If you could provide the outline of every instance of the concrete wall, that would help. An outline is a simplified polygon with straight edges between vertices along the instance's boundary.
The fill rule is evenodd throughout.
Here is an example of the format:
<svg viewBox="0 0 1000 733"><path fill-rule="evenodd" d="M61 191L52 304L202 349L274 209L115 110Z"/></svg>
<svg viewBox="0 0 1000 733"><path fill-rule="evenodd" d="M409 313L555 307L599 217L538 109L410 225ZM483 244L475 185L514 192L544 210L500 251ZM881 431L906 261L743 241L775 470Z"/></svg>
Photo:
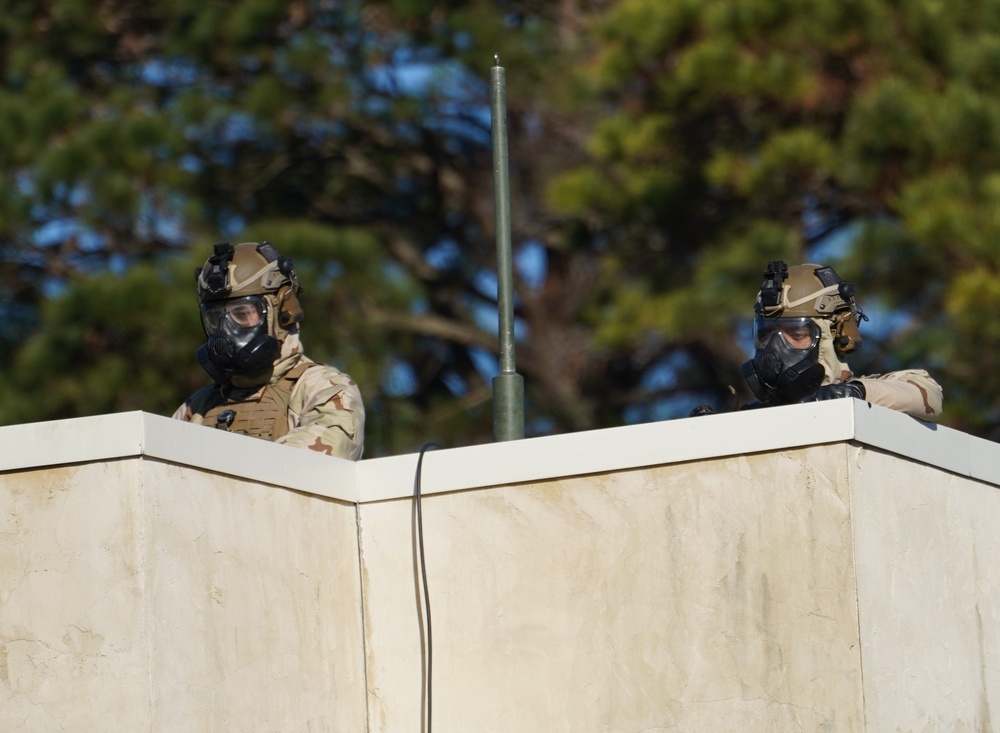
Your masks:
<svg viewBox="0 0 1000 733"><path fill-rule="evenodd" d="M658 731L992 731L1000 707L1000 491L994 486L861 446L843 443L433 496L424 500L423 510L434 636L435 730ZM420 653L410 540L411 502L400 500L361 506L363 559L368 585L369 687L372 731L416 730Z"/></svg>
<svg viewBox="0 0 1000 733"><path fill-rule="evenodd" d="M1000 706L1000 451L992 444L846 400L652 425L427 453L424 460L422 511L433 638L428 650L416 548L413 492L416 455L351 463L141 414L0 429L0 533L0 730L299 731L420 732L428 652L433 651L433 731L991 731Z"/></svg>
<svg viewBox="0 0 1000 733"><path fill-rule="evenodd" d="M857 448L857 469L852 472L851 513L857 562L866 719L870 731L944 731L966 733L1000 730L1000 491L998 487L897 459L894 455Z"/></svg>
<svg viewBox="0 0 1000 733"><path fill-rule="evenodd" d="M0 731L364 731L365 693L354 505L152 460L133 458L0 475Z"/></svg>
<svg viewBox="0 0 1000 733"><path fill-rule="evenodd" d="M572 731L863 730L862 683L846 446L836 445L427 497L423 510L434 637L436 730ZM373 732L416 730L420 664L409 539L410 509L407 501L361 507L363 562L368 580L369 685Z"/></svg>

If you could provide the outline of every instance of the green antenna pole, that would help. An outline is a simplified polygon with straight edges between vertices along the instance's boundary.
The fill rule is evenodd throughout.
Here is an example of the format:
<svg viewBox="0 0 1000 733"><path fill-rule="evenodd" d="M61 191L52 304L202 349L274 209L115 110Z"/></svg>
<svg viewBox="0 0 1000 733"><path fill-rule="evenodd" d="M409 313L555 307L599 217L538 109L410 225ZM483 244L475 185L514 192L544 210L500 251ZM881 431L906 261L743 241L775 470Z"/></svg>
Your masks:
<svg viewBox="0 0 1000 733"><path fill-rule="evenodd" d="M510 206L506 117L505 69L499 64L499 55L494 55L495 65L490 69L491 91L491 112L496 231L499 332L499 354L500 372L493 380L493 433L495 442L524 438L523 379L516 373L514 338L512 254L510 226Z"/></svg>

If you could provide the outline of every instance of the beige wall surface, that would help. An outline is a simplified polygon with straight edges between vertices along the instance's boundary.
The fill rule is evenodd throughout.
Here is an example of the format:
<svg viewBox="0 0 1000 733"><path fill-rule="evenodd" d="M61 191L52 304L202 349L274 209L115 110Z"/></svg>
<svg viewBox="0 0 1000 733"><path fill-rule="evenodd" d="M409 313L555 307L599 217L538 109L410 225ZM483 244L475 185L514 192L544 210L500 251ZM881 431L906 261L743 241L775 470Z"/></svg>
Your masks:
<svg viewBox="0 0 1000 733"><path fill-rule="evenodd" d="M720 731L957 733L993 731L1000 706L1000 452L995 445L855 401L764 410L751 424L746 413L433 452L425 466L423 511L433 629L433 731L548 731L647 733ZM0 731L319 731L420 733L424 661L412 491L416 455L348 462L139 413L1 428L7 450L0 454Z"/></svg>
<svg viewBox="0 0 1000 733"><path fill-rule="evenodd" d="M942 731L966 733L1000 730L1000 489L877 451L858 447L852 460L858 466L853 481L852 506L857 562L866 718L871 731Z"/></svg>
<svg viewBox="0 0 1000 733"><path fill-rule="evenodd" d="M863 731L858 619L854 582L846 443L766 454L424 497L423 512L433 638L433 711L435 731ZM422 669L418 599L415 591L412 502L403 500L361 505L361 537L366 581L370 731L419 731Z"/></svg>
<svg viewBox="0 0 1000 733"><path fill-rule="evenodd" d="M355 509L353 505L150 460L132 459L0 475L0 730L157 731L365 730L364 685Z"/></svg>
<svg viewBox="0 0 1000 733"><path fill-rule="evenodd" d="M144 626L143 553L139 467L137 460L0 475L0 697L0 729L14 731L143 729L148 720L150 688L146 656L149 644Z"/></svg>

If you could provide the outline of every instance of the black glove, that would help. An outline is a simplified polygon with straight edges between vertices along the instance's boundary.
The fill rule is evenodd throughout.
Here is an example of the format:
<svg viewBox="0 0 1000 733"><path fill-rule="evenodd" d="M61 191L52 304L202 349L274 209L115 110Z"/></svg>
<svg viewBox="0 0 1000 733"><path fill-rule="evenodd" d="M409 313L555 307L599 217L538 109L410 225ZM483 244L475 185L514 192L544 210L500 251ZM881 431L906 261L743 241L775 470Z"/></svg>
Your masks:
<svg viewBox="0 0 1000 733"><path fill-rule="evenodd" d="M800 400L801 403L844 398L854 398L866 400L866 391L863 384L857 381L843 383L826 385L819 388L813 393Z"/></svg>
<svg viewBox="0 0 1000 733"><path fill-rule="evenodd" d="M699 416L703 415L714 414L714 409L711 405L703 404L696 407L689 412L689 417Z"/></svg>

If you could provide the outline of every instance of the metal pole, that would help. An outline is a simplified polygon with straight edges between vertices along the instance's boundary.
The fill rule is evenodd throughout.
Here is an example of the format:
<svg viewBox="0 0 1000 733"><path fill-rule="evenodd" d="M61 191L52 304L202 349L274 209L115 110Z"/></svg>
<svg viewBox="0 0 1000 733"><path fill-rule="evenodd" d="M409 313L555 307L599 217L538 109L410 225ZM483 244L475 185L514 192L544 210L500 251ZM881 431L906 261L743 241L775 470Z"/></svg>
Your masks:
<svg viewBox="0 0 1000 733"><path fill-rule="evenodd" d="M493 432L495 442L524 438L523 379L516 373L514 337L512 253L510 226L510 198L509 194L505 75L505 70L499 63L499 57L495 54L495 65L490 69L491 91L491 111L496 230L500 373L493 379Z"/></svg>

